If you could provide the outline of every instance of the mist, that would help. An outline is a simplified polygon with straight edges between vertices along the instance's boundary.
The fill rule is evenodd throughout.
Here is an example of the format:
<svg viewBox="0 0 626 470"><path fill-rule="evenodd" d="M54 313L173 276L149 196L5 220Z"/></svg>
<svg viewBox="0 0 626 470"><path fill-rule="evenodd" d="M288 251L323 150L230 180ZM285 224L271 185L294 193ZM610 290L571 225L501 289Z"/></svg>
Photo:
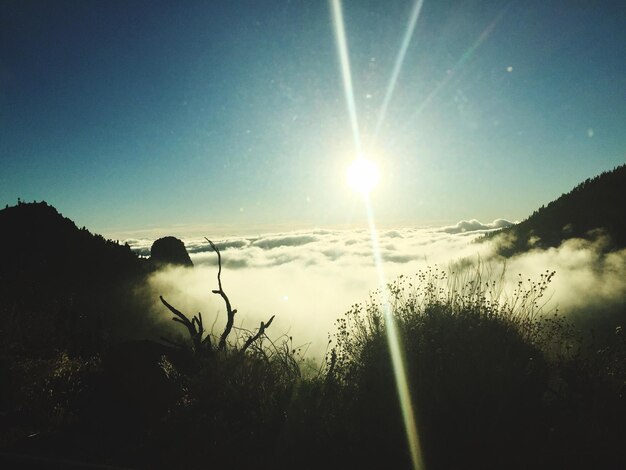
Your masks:
<svg viewBox="0 0 626 470"><path fill-rule="evenodd" d="M317 230L306 232L288 232L249 237L214 240L222 255L222 284L237 312L235 326L249 331L276 314L275 320L267 334L275 339L283 335L292 336L295 345L304 345L312 356L322 355L334 330L334 322L354 304L367 301L369 293L378 289L378 276L373 260L369 233L364 230ZM388 283L402 275L410 277L431 266L458 273L460 265L472 269L481 264L484 278L489 275L502 282L503 295L511 295L522 275L524 283L535 281L546 271L557 271L544 297L544 311L556 311L587 321L621 303L626 296L626 250L604 254L605 236L597 236L595 240L569 239L556 248L532 250L505 260L497 254L497 248L504 240L499 237L478 243L478 238L493 226L502 226L499 220L489 225L474 221L449 227L384 230L379 236L384 275ZM152 300L152 317L163 327L170 326L174 335L178 330L166 308L158 301L159 294L189 316L201 311L207 326L213 325L213 332L218 335L225 322L225 308L221 298L210 292L217 287L217 258L204 239L187 239L185 242L195 268L169 267L152 274L143 290ZM145 254L149 241L134 240L134 249Z"/></svg>

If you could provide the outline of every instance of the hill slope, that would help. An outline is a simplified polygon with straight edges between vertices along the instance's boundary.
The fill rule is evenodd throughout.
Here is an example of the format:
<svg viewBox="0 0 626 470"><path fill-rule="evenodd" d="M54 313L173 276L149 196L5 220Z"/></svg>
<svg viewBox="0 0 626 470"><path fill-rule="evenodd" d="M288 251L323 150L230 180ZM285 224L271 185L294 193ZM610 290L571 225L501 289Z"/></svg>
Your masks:
<svg viewBox="0 0 626 470"><path fill-rule="evenodd" d="M61 215L56 209L45 202L39 203L23 203L0 210L0 252L3 262L0 268L0 277L5 280L17 280L43 281L54 286L62 285L74 289L97 283L106 283L146 272L147 263L133 254L128 245L120 245L99 235L92 234L85 228L80 229L69 219Z"/></svg>
<svg viewBox="0 0 626 470"><path fill-rule="evenodd" d="M99 338L132 330L140 319L140 302L134 293L135 287L151 269L150 263L134 254L129 247L93 234L84 228L80 229L69 219L64 217L53 207L42 201L41 203L23 203L0 210L0 299L0 316L3 326L0 330L0 338L6 347L10 345L34 352L50 351L56 348L78 349L98 347Z"/></svg>
<svg viewBox="0 0 626 470"><path fill-rule="evenodd" d="M545 248L558 246L565 240L571 238L580 238L591 239L598 235L597 229L609 236L608 251L626 247L626 213L622 202L626 200L626 164L593 178L588 179L577 186L571 191L537 210L523 222L495 233L487 235L485 239L504 235L507 242L500 247L500 254L507 256L526 251L531 248Z"/></svg>

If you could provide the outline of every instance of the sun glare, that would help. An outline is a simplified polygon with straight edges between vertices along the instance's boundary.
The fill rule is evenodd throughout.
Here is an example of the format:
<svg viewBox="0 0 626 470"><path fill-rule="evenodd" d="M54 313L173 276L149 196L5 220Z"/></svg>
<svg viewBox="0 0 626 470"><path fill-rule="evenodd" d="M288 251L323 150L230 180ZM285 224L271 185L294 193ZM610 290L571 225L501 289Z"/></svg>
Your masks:
<svg viewBox="0 0 626 470"><path fill-rule="evenodd" d="M379 178L379 172L375 163L365 158L361 153L361 140L360 136L350 68L348 51L343 18L341 0L331 0L333 21L335 28L335 38L340 61L345 95L352 127L357 158L351 163L347 170L347 182L352 189L362 195L367 213L371 236L373 254L380 285L383 290L386 285L383 266L372 207L370 203L369 192L377 185ZM402 356L402 347L388 299L384 305L388 344L390 352L407 439L414 470L424 470L418 431L404 362ZM391 97L408 42L422 5L422 0L417 0L409 27L395 67L377 128L382 124L387 104Z"/></svg>
<svg viewBox="0 0 626 470"><path fill-rule="evenodd" d="M351 163L347 169L347 181L350 188L356 192L367 195L376 186L379 180L379 173L377 165L372 161L362 156L357 158Z"/></svg>

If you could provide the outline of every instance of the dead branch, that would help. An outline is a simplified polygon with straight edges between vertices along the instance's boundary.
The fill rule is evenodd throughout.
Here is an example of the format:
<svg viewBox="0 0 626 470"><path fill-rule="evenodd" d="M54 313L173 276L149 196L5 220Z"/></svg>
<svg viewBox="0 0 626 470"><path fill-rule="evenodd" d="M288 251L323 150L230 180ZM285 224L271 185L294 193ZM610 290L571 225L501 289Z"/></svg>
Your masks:
<svg viewBox="0 0 626 470"><path fill-rule="evenodd" d="M205 330L201 313L199 313L190 320L187 316L168 303L161 295L160 298L161 301L174 315L173 321L181 324L186 327L190 336L194 351L198 352L203 351L213 351L212 341L210 332L203 338ZM212 293L221 296L226 306L227 320L225 327L219 338L217 350L221 351L225 350L228 337L231 333L234 326L234 318L237 310L233 309L227 294L224 292L221 280L222 265L221 254L218 248L212 241L205 237L205 239L217 254L218 260L218 271L217 275L218 289L212 290ZM261 322L258 330L255 334L251 334L245 342L240 352L245 352L252 344L264 335L266 330L272 323L274 316L272 316L267 323ZM181 343L162 338L165 342L179 347L183 347ZM217 319L217 315L213 324L214 326ZM238 344L238 337L235 343Z"/></svg>
<svg viewBox="0 0 626 470"><path fill-rule="evenodd" d="M191 321L189 320L187 316L168 303L161 295L159 297L161 301L175 316L173 320L184 325L187 329L191 338L193 347L195 351L199 352L208 341L209 351L211 346L209 334L203 341L202 338L204 330L201 313L193 317ZM167 342L171 343L173 342L169 341Z"/></svg>
<svg viewBox="0 0 626 470"><path fill-rule="evenodd" d="M221 259L221 254L218 248L212 241L205 237L205 238L213 250L217 253L218 259L218 272L217 277L218 285L218 289L211 291L213 293L221 296L225 303L227 312L227 323L220 337L218 345L218 350L224 350L226 346L226 341L233 328L234 321L234 317L238 310L232 308L230 301L228 297L222 288L221 277L222 266Z"/></svg>
<svg viewBox="0 0 626 470"><path fill-rule="evenodd" d="M262 321L261 321L259 329L255 335L249 337L244 344L240 352L245 352L247 348L257 340L264 334L266 329L270 326L275 316L274 314L269 320L266 324Z"/></svg>

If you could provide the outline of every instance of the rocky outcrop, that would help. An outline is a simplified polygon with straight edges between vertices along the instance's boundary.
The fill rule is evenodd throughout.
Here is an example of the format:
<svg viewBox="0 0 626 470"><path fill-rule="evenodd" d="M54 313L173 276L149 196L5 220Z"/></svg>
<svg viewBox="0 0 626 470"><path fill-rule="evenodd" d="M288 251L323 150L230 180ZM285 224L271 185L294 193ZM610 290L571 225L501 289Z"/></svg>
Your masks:
<svg viewBox="0 0 626 470"><path fill-rule="evenodd" d="M182 266L192 267L193 264L183 242L179 239L171 236L167 236L159 239L154 242L151 248L151 253L150 260L156 265L163 265L168 264Z"/></svg>

